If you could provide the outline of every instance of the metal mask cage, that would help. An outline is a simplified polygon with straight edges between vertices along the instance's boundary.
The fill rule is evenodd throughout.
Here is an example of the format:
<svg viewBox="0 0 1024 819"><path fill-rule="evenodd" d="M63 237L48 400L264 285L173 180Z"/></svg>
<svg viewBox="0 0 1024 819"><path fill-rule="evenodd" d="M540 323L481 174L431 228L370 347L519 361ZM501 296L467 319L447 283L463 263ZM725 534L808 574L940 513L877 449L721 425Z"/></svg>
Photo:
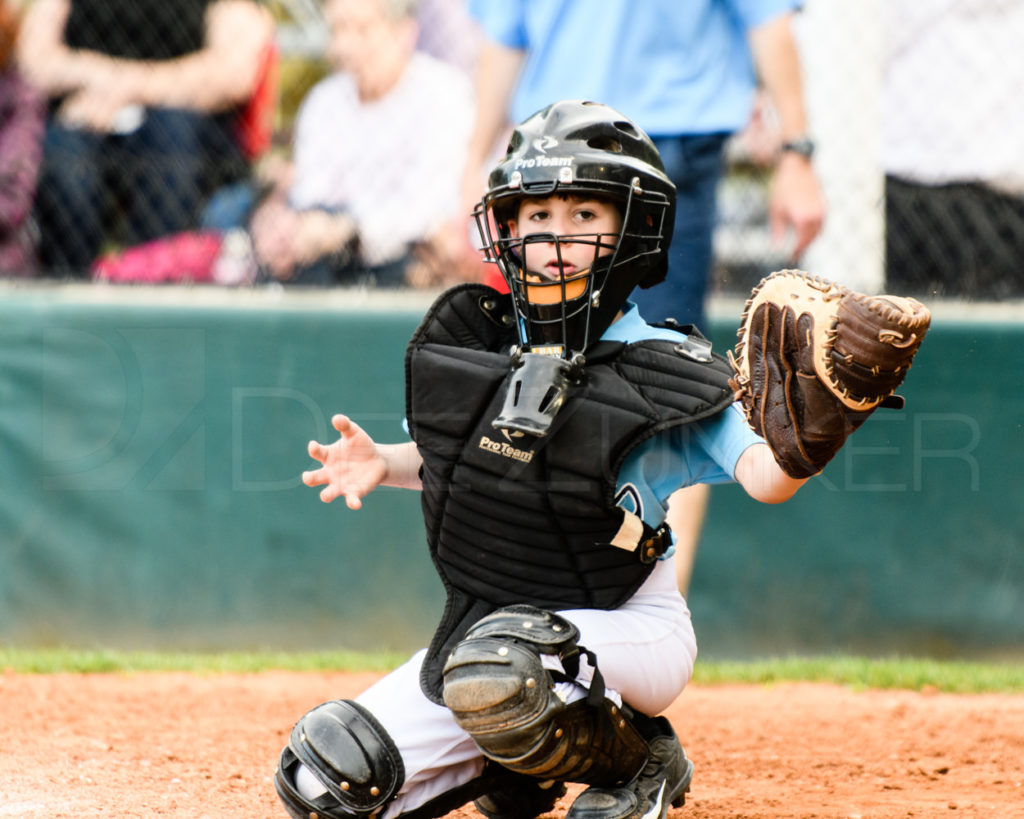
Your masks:
<svg viewBox="0 0 1024 819"><path fill-rule="evenodd" d="M529 234L523 237L498 239L496 245L505 277L516 304L518 314L525 319L526 327L521 329L523 343L530 348L560 346L559 353L568 359L573 347L571 326L579 321L581 338L586 338L595 294L600 292L599 283L603 283L619 246L621 233L563 235L548 233ZM564 268L563 243L591 246L593 252L588 265L571 275L547 280L540 274L531 274L525 263L528 246L532 244L552 245L559 268ZM540 291L557 291L558 298L547 301L538 301L534 288ZM611 254L601 255L603 249L611 249ZM605 237L612 237L613 241L606 241ZM580 291L577 284L583 283Z"/></svg>
<svg viewBox="0 0 1024 819"><path fill-rule="evenodd" d="M641 190L638 178L632 184L604 183L561 185L556 181L522 185L520 181L490 190L473 211L473 215L484 244L485 261L496 264L509 287L520 319L517 326L521 345L525 348L562 346L559 354L568 359L588 346L593 328L596 334L604 331L641 277L637 276L618 288L610 287L614 273L626 264L662 254L668 198L660 192ZM534 233L512 238L508 224L523 197L541 197L557 195L592 196L616 202L622 211L621 228L617 234L568 234ZM524 262L526 245L533 243L552 243L561 268L563 243L593 245L594 253L583 292L570 299L566 287L581 275L544 282L527 282ZM527 287L560 287L560 300L550 304L536 304L530 301ZM603 237L614 237L614 248L610 254L600 255L602 248L612 247ZM602 303L602 293L613 290L609 295L614 304ZM596 328L595 313L604 324Z"/></svg>

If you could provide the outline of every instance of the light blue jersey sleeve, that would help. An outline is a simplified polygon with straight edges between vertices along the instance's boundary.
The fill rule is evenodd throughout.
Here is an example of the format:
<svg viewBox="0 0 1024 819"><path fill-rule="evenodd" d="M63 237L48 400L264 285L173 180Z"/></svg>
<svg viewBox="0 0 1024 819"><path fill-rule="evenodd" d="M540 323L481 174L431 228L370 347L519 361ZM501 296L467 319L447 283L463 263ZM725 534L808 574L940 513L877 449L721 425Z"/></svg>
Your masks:
<svg viewBox="0 0 1024 819"><path fill-rule="evenodd" d="M681 487L699 483L716 484L733 482L736 464L743 452L750 446L764 441L749 428L739 406L734 404L714 417L672 429L641 444L629 454L619 472L617 488L617 504L655 528L664 520L667 497Z"/></svg>
<svg viewBox="0 0 1024 819"><path fill-rule="evenodd" d="M667 497L681 487L699 483L715 484L733 482L737 460L749 446L764 441L747 425L742 409L735 403L715 416L680 427L673 428L642 443L628 455L619 472L617 488L617 504L655 528L663 521ZM647 339L680 340L686 336L674 330L652 327L644 322L635 306L630 305L622 317L608 328L602 339L629 343Z"/></svg>

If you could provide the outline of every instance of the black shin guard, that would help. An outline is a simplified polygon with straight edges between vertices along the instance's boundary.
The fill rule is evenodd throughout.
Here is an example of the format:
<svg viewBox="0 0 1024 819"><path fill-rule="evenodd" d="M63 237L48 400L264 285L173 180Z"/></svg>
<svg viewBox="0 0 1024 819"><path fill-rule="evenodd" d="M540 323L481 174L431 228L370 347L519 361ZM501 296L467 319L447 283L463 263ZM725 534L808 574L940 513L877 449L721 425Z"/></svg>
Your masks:
<svg viewBox="0 0 1024 819"><path fill-rule="evenodd" d="M484 754L507 769L539 779L613 785L630 781L648 760L648 746L633 725L629 714L604 698L604 685L596 671L588 698L567 705L553 692L554 678L541 664L541 654L557 655L574 676L579 661L578 632L571 623L554 614L528 606L514 606L494 612L472 628L449 656L444 671L444 699L459 724L470 734Z"/></svg>
<svg viewBox="0 0 1024 819"><path fill-rule="evenodd" d="M397 793L405 780L404 766L399 751L386 731L367 709L352 701L338 700L321 704L302 717L291 732L288 745L282 752L275 776L275 786L290 815L298 819L308 819L314 813L326 819L370 815L380 812ZM299 765L307 767L328 792L314 799L308 799L301 793L295 778Z"/></svg>

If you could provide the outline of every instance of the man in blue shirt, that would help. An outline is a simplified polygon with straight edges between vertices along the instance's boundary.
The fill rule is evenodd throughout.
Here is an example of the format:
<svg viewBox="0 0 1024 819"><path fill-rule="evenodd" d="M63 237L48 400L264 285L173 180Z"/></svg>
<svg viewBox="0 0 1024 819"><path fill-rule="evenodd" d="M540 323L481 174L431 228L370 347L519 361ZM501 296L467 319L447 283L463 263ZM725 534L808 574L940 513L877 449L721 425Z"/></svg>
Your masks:
<svg viewBox="0 0 1024 819"><path fill-rule="evenodd" d="M485 39L479 56L477 78L477 115L463 183L465 204L479 199L484 168L507 122L518 122L555 100L568 98L600 101L627 115L654 139L669 177L677 187L677 207L666 283L631 295L645 320L655 323L670 319L704 328L706 294L711 271L717 188L722 166L722 149L729 135L743 128L750 118L757 83L764 87L776 111L784 147L775 169L769 206L772 235L779 241L788 227L794 232L793 256L797 259L821 229L825 204L811 162L812 149L802 94L799 61L791 29L793 13L802 4L797 0L630 0L469 0L469 13L480 23ZM687 591L707 499L707 487L700 486L679 492L672 501L671 522L679 540L678 579L681 592Z"/></svg>
<svg viewBox="0 0 1024 819"><path fill-rule="evenodd" d="M711 259L711 235L715 215L714 196L724 140L749 122L757 82L766 89L778 116L784 150L776 170L772 218L797 232L793 255L797 258L819 231L825 208L811 164L798 58L791 30L792 15L800 0L650 0L606 0L596 5L586 0L469 0L469 10L486 35L479 59L477 124L467 164L467 183L477 194L482 186L482 170L507 122L518 122L557 99L597 100L627 115L655 140L668 174L679 192L669 275L664 286L634 296L647 321L670 319L703 326L703 305Z"/></svg>

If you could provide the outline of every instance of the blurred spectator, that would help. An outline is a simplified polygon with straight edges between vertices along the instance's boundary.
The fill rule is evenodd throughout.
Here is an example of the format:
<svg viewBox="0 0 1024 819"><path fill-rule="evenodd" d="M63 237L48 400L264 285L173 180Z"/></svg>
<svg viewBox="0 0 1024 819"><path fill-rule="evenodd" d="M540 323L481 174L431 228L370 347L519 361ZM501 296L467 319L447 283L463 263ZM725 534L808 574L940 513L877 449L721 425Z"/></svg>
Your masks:
<svg viewBox="0 0 1024 819"><path fill-rule="evenodd" d="M82 277L101 249L111 241L132 245L194 226L206 196L218 186L247 174L247 163L236 127L240 113L256 92L273 39L273 21L267 9L254 0L35 0L26 16L18 54L28 78L48 95L50 102L36 210L40 229L40 253L43 270L56 275Z"/></svg>
<svg viewBox="0 0 1024 819"><path fill-rule="evenodd" d="M21 76L13 58L19 23L16 11L6 0L0 0L0 276L32 276L35 268L35 248L33 225L30 217L42 150L44 108L42 98Z"/></svg>
<svg viewBox="0 0 1024 819"><path fill-rule="evenodd" d="M479 28L468 14L464 0L418 0L417 18L419 26L417 49L456 65L470 75L474 71L481 38Z"/></svg>
<svg viewBox="0 0 1024 819"><path fill-rule="evenodd" d="M265 274L283 282L315 285L352 284L433 286L442 283L453 273L446 253L432 240L437 229L452 217L458 204L459 176L473 115L471 83L460 69L415 50L418 32L415 0L327 0L324 8L331 31L331 56L338 70L314 86L300 106L295 127L293 172L288 186L279 186L256 210L250 227L257 260Z"/></svg>
<svg viewBox="0 0 1024 819"><path fill-rule="evenodd" d="M883 82L883 162L886 175L886 288L894 292L994 299L1024 295L1024 110L1013 101L1024 86L1024 4L1018 0L888 0L883 4L886 42Z"/></svg>

